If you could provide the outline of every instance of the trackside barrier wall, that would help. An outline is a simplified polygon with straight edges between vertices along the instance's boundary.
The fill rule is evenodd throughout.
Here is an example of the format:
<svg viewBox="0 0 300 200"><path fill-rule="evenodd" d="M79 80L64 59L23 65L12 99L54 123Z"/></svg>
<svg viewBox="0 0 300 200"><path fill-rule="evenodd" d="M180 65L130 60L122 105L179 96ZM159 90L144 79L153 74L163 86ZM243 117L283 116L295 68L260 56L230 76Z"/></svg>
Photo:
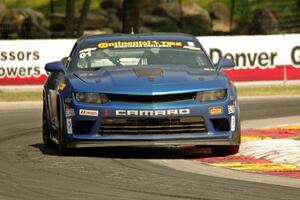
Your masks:
<svg viewBox="0 0 300 200"><path fill-rule="evenodd" d="M225 71L233 81L240 82L265 81L296 80L300 80L300 34L291 34L287 35L250 36L224 36L198 37L215 64L220 57L224 57L234 59L237 65L234 69ZM47 75L44 69L45 63L60 60L64 57L68 56L76 40L72 39L53 39L51 40L4 40L0 41L0 86L37 85L43 84L47 80Z"/></svg>

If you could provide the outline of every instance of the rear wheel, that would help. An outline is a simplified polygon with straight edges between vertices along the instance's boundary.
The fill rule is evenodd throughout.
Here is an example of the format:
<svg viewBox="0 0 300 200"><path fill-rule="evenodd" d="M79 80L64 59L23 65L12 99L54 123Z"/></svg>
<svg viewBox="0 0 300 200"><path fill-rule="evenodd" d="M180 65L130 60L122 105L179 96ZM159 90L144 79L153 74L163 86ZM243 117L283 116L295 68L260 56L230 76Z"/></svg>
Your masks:
<svg viewBox="0 0 300 200"><path fill-rule="evenodd" d="M51 140L48 120L47 115L45 102L43 102L43 110L42 119L43 121L42 126L42 130L43 144L47 147L53 147L55 144L53 140Z"/></svg>
<svg viewBox="0 0 300 200"><path fill-rule="evenodd" d="M228 146L218 146L212 147L212 153L217 156L224 156L237 154L239 151L239 145L230 145Z"/></svg>

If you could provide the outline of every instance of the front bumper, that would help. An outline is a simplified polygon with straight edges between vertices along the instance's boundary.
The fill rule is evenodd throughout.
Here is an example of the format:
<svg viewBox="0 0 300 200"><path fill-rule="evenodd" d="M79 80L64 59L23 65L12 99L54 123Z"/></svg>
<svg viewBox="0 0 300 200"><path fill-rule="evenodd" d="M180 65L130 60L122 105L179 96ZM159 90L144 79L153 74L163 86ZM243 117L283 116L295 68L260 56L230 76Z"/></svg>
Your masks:
<svg viewBox="0 0 300 200"><path fill-rule="evenodd" d="M67 147L91 147L114 146L146 146L191 145L240 145L240 126L238 118L238 109L237 102L235 102L235 108L229 112L229 105L232 105L232 101L229 97L227 100L214 102L202 103L198 103L194 101L187 101L158 104L116 103L116 102L106 105L97 105L81 103L74 101L71 106L75 113L72 117L66 114L66 119L67 127L71 126L72 131L67 130ZM166 133L144 133L132 134L128 133L124 134L120 133L106 134L101 134L99 131L103 119L108 118L124 119L124 116L116 116L116 110L150 110L173 109L179 109L189 109L190 111L186 117L202 117L206 126L206 131L197 133L196 132ZM228 122L228 130L217 130L214 122L219 120L217 119L226 119ZM211 115L208 110L212 107L220 107L224 110L221 114L215 115ZM88 124L88 130L84 134L82 129L76 128L77 124L83 122ZM159 116L160 119L170 119L170 116ZM145 116L142 118L155 118L155 116ZM92 111L83 113L81 110ZM172 117L181 117L183 116L172 115ZM125 116L130 119L134 118L131 116ZM134 116L135 119L140 117L138 116ZM231 121L233 117L235 121Z"/></svg>
<svg viewBox="0 0 300 200"><path fill-rule="evenodd" d="M82 140L68 143L67 147L71 148L80 147L84 148L85 147L111 147L132 146L173 146L194 145L204 146L225 145L238 145L240 144L238 140L234 140L226 138L221 138L219 139L190 139L168 140L164 140L142 141L130 141L132 140L124 141L119 140L117 141L84 141Z"/></svg>

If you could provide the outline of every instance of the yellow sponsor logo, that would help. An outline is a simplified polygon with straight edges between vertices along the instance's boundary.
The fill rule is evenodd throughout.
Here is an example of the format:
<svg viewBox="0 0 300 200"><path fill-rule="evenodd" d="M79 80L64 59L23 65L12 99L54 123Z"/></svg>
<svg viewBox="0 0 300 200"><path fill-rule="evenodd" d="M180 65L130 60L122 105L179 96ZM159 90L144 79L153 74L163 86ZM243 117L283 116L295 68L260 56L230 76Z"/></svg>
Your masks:
<svg viewBox="0 0 300 200"><path fill-rule="evenodd" d="M58 86L59 90L63 90L65 88L66 84L64 83L60 83Z"/></svg>
<svg viewBox="0 0 300 200"><path fill-rule="evenodd" d="M160 41L152 40L148 40L146 41L122 41L106 42L102 42L98 44L98 46L100 49L111 48L118 48L137 47L182 47L182 42L176 41Z"/></svg>
<svg viewBox="0 0 300 200"><path fill-rule="evenodd" d="M223 114L223 107L219 106L217 107L210 107L209 110L209 114L212 115L218 115Z"/></svg>

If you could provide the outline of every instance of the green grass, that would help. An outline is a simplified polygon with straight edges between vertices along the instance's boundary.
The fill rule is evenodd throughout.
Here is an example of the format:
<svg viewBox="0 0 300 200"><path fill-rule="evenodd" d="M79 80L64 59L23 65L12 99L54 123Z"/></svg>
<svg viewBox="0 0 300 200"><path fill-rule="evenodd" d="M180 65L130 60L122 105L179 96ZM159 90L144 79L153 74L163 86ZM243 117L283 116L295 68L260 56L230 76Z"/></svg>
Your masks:
<svg viewBox="0 0 300 200"><path fill-rule="evenodd" d="M300 95L300 85L290 85L286 86L282 85L274 85L270 86L240 86L238 89L238 95L241 96L264 96L283 95Z"/></svg>
<svg viewBox="0 0 300 200"><path fill-rule="evenodd" d="M238 88L238 95L241 96L264 96L285 95L300 95L300 86L292 85L290 86L250 86L252 87L246 86L242 86ZM0 102L7 101L41 101L42 99L42 92L38 91L31 91L33 92L25 91L0 91Z"/></svg>
<svg viewBox="0 0 300 200"><path fill-rule="evenodd" d="M13 101L38 101L42 100L42 92L40 91L32 91L28 92L22 91L15 92L11 91L6 92L0 91L0 100L1 102L6 101L6 102Z"/></svg>
<svg viewBox="0 0 300 200"><path fill-rule="evenodd" d="M300 141L300 137L298 137L296 138L293 139L296 140Z"/></svg>

